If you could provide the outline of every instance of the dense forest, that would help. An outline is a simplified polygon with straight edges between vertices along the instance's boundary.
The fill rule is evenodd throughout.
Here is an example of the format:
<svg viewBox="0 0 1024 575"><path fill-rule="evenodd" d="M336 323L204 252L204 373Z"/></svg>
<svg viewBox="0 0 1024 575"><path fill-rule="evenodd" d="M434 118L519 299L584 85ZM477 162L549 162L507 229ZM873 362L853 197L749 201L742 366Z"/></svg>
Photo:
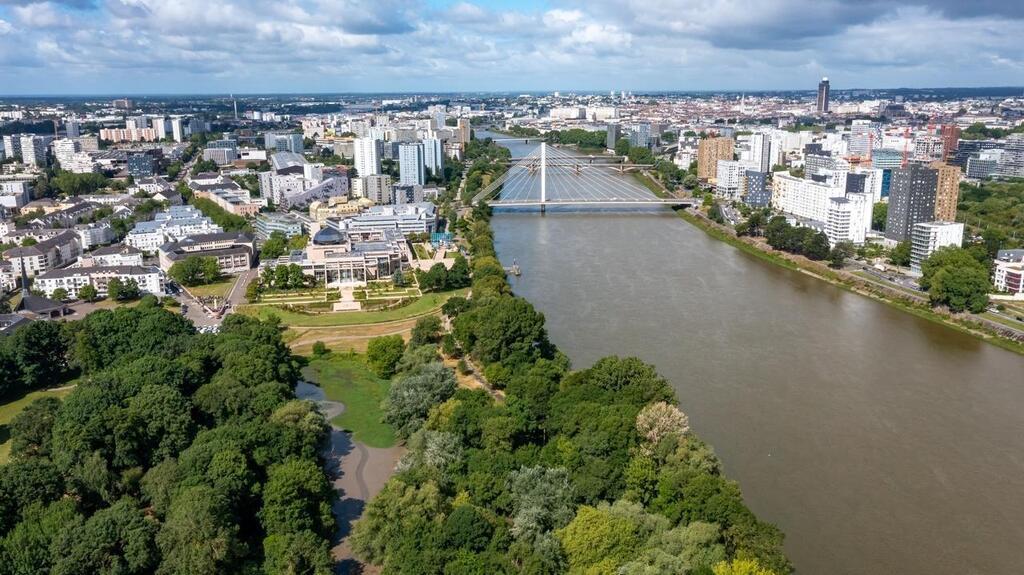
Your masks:
<svg viewBox="0 0 1024 575"><path fill-rule="evenodd" d="M17 331L0 358L0 372L23 389L73 378L77 385L66 399L44 398L32 403L11 423L12 461L0 467L0 575L49 574L57 575L206 574L330 574L329 538L336 529L330 507L334 495L318 457L329 427L313 404L293 398L297 368L277 325L235 314L225 320L219 334L198 334L187 319L163 309L151 295L134 308L96 311L79 321L65 323L37 322Z"/></svg>
<svg viewBox="0 0 1024 575"><path fill-rule="evenodd" d="M987 181L976 184L964 183L960 184L960 196L958 206L958 220L966 224L971 232L982 235L991 255L998 249L1018 248L1024 245L1024 179L1005 181Z"/></svg>
<svg viewBox="0 0 1024 575"><path fill-rule="evenodd" d="M404 351L400 340L371 345L371 364L383 372L397 374L384 406L386 417L407 441L408 451L382 492L372 500L353 529L352 546L359 557L391 574L636 574L785 574L792 569L782 550L783 533L756 518L744 504L738 485L725 477L714 452L691 431L671 387L656 371L636 358L607 357L589 368L571 372L568 359L547 339L543 316L526 300L512 295L495 255L488 207L477 205L466 235L474 255L472 299L453 298L442 309L453 325L450 334L418 333ZM445 354L472 361L505 396L499 401L483 390L458 389L452 372L438 363L435 336Z"/></svg>

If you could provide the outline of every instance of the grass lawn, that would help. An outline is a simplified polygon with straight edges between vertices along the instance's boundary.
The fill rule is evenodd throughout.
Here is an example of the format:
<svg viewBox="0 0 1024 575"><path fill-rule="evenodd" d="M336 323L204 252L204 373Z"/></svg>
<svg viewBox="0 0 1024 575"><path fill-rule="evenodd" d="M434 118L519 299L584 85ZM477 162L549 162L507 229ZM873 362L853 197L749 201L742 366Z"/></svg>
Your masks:
<svg viewBox="0 0 1024 575"><path fill-rule="evenodd" d="M396 442L394 428L382 422L383 414L380 405L391 383L378 377L366 366L362 355L351 354L332 354L323 359L313 359L303 371L304 378L320 386L329 400L341 402L345 405L345 412L331 420L333 424L352 433L354 439L370 447L387 448L394 446Z"/></svg>
<svg viewBox="0 0 1024 575"><path fill-rule="evenodd" d="M417 243L412 245L415 252L417 258L423 260L427 260L431 259L431 255L429 254L427 250L422 244Z"/></svg>
<svg viewBox="0 0 1024 575"><path fill-rule="evenodd" d="M220 299L223 299L231 289L237 279L236 277L228 277L226 280L211 284L192 287L187 288L195 297L206 297L215 296Z"/></svg>
<svg viewBox="0 0 1024 575"><path fill-rule="evenodd" d="M323 313L318 315L307 315L290 311L274 305L241 306L238 312L267 320L270 316L277 316L283 325L302 327L332 327L386 322L400 320L437 311L452 296L465 296L469 289L464 289L435 293L428 293L410 304L399 308L381 311Z"/></svg>
<svg viewBox="0 0 1024 575"><path fill-rule="evenodd" d="M70 393L72 389L69 388L56 391L45 390L32 392L22 397L4 404L0 404L0 464L5 464L8 460L11 448L10 439L10 432L8 426L13 418L32 402L37 399L50 396L62 398Z"/></svg>
<svg viewBox="0 0 1024 575"><path fill-rule="evenodd" d="M656 196L660 198L666 198L669 196L664 189L648 175L638 172L632 172L635 179L647 188Z"/></svg>

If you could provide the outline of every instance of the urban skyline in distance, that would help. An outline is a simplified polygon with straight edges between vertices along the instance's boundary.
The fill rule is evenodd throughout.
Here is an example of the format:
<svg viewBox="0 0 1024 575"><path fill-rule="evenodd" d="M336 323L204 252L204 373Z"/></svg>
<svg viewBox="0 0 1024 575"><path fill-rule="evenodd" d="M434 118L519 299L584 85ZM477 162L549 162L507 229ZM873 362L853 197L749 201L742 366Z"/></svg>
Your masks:
<svg viewBox="0 0 1024 575"><path fill-rule="evenodd" d="M0 95L350 93L592 91L764 91L813 89L813 82L827 75L834 91L853 89L1024 86L1024 58L1015 37L1024 21L1024 2L917 0L907 2L774 0L761 2L709 2L682 0L648 3L635 0L492 2L369 0L222 1L78 0L0 0Z"/></svg>

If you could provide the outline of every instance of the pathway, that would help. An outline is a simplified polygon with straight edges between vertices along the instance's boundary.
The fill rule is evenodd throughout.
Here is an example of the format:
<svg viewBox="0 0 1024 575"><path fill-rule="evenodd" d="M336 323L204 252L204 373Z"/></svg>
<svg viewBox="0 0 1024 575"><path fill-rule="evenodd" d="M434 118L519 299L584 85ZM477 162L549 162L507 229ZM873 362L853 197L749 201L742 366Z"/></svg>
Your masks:
<svg viewBox="0 0 1024 575"><path fill-rule="evenodd" d="M363 573L363 567L352 554L348 540L353 524L361 515L368 501L379 492L392 474L404 450L401 446L383 449L368 447L353 440L350 433L332 425L328 446L324 449L325 469L338 496L332 507L338 526L333 542L332 555L336 563L335 572L339 574L352 574ZM344 404L326 399L323 390L318 386L305 382L298 382L295 392L298 398L316 402L328 421L345 412Z"/></svg>

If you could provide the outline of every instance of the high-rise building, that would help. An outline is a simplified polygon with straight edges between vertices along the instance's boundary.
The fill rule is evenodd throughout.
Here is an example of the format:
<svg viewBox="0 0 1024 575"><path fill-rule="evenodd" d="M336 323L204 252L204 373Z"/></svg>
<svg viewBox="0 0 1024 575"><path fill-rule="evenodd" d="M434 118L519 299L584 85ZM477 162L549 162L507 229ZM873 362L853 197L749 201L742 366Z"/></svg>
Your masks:
<svg viewBox="0 0 1024 575"><path fill-rule="evenodd" d="M631 147L641 147L645 148L650 146L651 140L651 125L647 123L640 123L630 128L629 133L629 141Z"/></svg>
<svg viewBox="0 0 1024 575"><path fill-rule="evenodd" d="M771 150L770 138L768 134L764 133L755 133L750 135L750 158L756 170L763 172L768 172L770 168Z"/></svg>
<svg viewBox="0 0 1024 575"><path fill-rule="evenodd" d="M63 169L67 170L67 167L73 160L75 153L79 152L81 148L77 140L66 138L53 141L53 147L54 157Z"/></svg>
<svg viewBox="0 0 1024 575"><path fill-rule="evenodd" d="M182 142L186 136L186 127L182 118L178 117L179 118L171 118L170 121L172 137L175 142Z"/></svg>
<svg viewBox="0 0 1024 575"><path fill-rule="evenodd" d="M3 135L3 146L6 158L11 158L16 156L20 157L22 156L21 147L21 135L17 134Z"/></svg>
<svg viewBox="0 0 1024 575"><path fill-rule="evenodd" d="M771 193L768 188L767 183L767 173L754 170L747 170L744 175L744 184L742 187L744 191L743 201L748 205L752 207L759 208L767 207L770 203L771 199Z"/></svg>
<svg viewBox="0 0 1024 575"><path fill-rule="evenodd" d="M159 140L164 140L167 136L168 132L167 119L161 116L152 118L152 125L156 139Z"/></svg>
<svg viewBox="0 0 1024 575"><path fill-rule="evenodd" d="M369 138L357 138L354 143L354 164L358 176L380 175L381 171L381 162L382 148L380 140Z"/></svg>
<svg viewBox="0 0 1024 575"><path fill-rule="evenodd" d="M153 155L145 153L133 153L128 156L127 163L127 170L130 175L137 180L144 178L150 178L156 175L156 160Z"/></svg>
<svg viewBox="0 0 1024 575"><path fill-rule="evenodd" d="M472 136L470 119L466 118L459 118L457 121L457 128L459 143L461 143L464 150L465 149L465 145L469 143Z"/></svg>
<svg viewBox="0 0 1024 575"><path fill-rule="evenodd" d="M372 175L370 176L360 176L352 180L352 189L354 197L361 197L366 198L379 205L392 204L394 201L392 186L392 180L390 175Z"/></svg>
<svg viewBox="0 0 1024 575"><path fill-rule="evenodd" d="M20 139L20 143L22 162L26 165L37 167L44 167L48 166L47 149L51 141L53 140L53 136L26 135L22 135Z"/></svg>
<svg viewBox="0 0 1024 575"><path fill-rule="evenodd" d="M76 138L80 136L80 124L78 120L69 118L65 122L65 130L67 138Z"/></svg>
<svg viewBox="0 0 1024 575"><path fill-rule="evenodd" d="M1024 134L1017 133L1009 136L1003 141L1003 152L1000 162L998 175L1007 178L1024 178Z"/></svg>
<svg viewBox="0 0 1024 575"><path fill-rule="evenodd" d="M934 162L929 166L938 172L936 194L934 220L951 222L956 220L957 208L959 193L960 170L957 166L953 166L940 162Z"/></svg>
<svg viewBox="0 0 1024 575"><path fill-rule="evenodd" d="M823 77L821 81L818 85L817 100L817 112L820 114L827 114L829 111L829 100L830 84L827 77Z"/></svg>
<svg viewBox="0 0 1024 575"><path fill-rule="evenodd" d="M444 156L443 145L440 139L436 138L427 138L422 141L424 152L424 159L425 167L430 170L432 177L443 177L444 163Z"/></svg>
<svg viewBox="0 0 1024 575"><path fill-rule="evenodd" d="M942 162L949 162L954 156L957 150L961 133L961 129L957 126L952 124L948 124L941 127L942 150Z"/></svg>
<svg viewBox="0 0 1024 575"><path fill-rule="evenodd" d="M610 150L614 149L616 144L621 136L620 125L616 123L612 123L607 126L606 148Z"/></svg>
<svg viewBox="0 0 1024 575"><path fill-rule="evenodd" d="M862 157L866 157L870 156L876 129L875 124L869 120L858 120L854 119L851 124L849 144L848 149L850 154Z"/></svg>
<svg viewBox="0 0 1024 575"><path fill-rule="evenodd" d="M718 137L702 139L698 147L698 167L697 174L698 178L705 180L709 180L717 176L718 160L733 160L733 154L734 140L730 138Z"/></svg>
<svg viewBox="0 0 1024 575"><path fill-rule="evenodd" d="M403 185L419 185L421 186L425 184L425 174L424 151L422 143L402 143L399 148L399 162L400 174L399 183Z"/></svg>
<svg viewBox="0 0 1024 575"><path fill-rule="evenodd" d="M890 186L888 214L885 229L885 237L891 240L900 242L909 240L915 224L934 221L935 216L936 191L938 183L938 171L920 164L912 163L906 167L894 170Z"/></svg>
<svg viewBox="0 0 1024 575"><path fill-rule="evenodd" d="M858 244L864 243L867 231L871 225L872 207L873 203L869 194L863 193L848 193L843 196L829 198L827 217L825 221L825 231L831 245L843 242Z"/></svg>

